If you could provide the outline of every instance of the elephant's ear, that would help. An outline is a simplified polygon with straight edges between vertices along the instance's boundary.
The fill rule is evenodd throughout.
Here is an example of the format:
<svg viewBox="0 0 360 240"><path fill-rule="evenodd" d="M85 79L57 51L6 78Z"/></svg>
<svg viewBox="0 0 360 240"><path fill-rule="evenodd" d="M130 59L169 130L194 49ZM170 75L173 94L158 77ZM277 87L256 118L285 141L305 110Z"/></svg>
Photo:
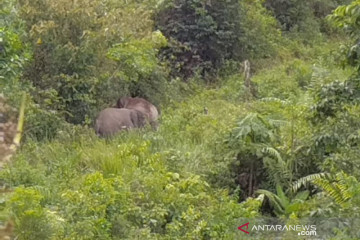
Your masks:
<svg viewBox="0 0 360 240"><path fill-rule="evenodd" d="M125 97L121 97L123 98L119 98L117 102L117 108L125 108L126 102L127 102L127 98Z"/></svg>
<svg viewBox="0 0 360 240"><path fill-rule="evenodd" d="M123 108L124 107L122 103L122 98L119 98L116 105L117 108Z"/></svg>
<svg viewBox="0 0 360 240"><path fill-rule="evenodd" d="M146 124L146 120L145 116L142 112L135 110L133 110L130 115L131 119L132 122L135 127L142 127Z"/></svg>

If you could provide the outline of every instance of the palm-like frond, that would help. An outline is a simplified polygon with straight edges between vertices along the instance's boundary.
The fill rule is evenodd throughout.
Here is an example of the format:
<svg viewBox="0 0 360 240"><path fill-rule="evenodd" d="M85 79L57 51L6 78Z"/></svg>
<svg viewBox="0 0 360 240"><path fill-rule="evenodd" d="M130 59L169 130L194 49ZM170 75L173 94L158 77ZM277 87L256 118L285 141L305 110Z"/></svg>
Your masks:
<svg viewBox="0 0 360 240"><path fill-rule="evenodd" d="M263 142L267 142L274 138L274 131L277 127L269 121L271 120L265 118L259 114L255 113L250 113L240 120L237 127L234 130L234 135L236 139L244 139L248 137L249 136L251 136L251 140L253 143L258 142L256 143Z"/></svg>
<svg viewBox="0 0 360 240"><path fill-rule="evenodd" d="M286 164L283 160L280 154L275 148L266 146L266 147L263 148L263 152L267 153L270 156L276 160L277 160L278 163L280 163L280 165L285 166Z"/></svg>
<svg viewBox="0 0 360 240"><path fill-rule="evenodd" d="M328 178L331 176L327 173L315 173L317 174L312 174L301 178L296 181L293 183L291 188L292 192L296 193L302 186L305 186L317 179L321 179Z"/></svg>
<svg viewBox="0 0 360 240"><path fill-rule="evenodd" d="M269 199L269 201L271 205L274 209L275 213L279 215L283 214L285 210L283 204L282 205L282 200L275 194L267 190L261 189L260 189L255 192L258 194L262 194Z"/></svg>
<svg viewBox="0 0 360 240"><path fill-rule="evenodd" d="M284 215L288 216L293 213L297 213L300 211L302 202L306 200L307 199L309 195L309 191L304 191L299 193L294 197L296 198L291 198L287 196L280 185L276 185L276 194L266 190L262 190L262 189L256 191L257 194L263 194L269 201L271 205L274 209L274 213L279 216L284 216Z"/></svg>
<svg viewBox="0 0 360 240"><path fill-rule="evenodd" d="M285 180L289 179L292 173L291 172L287 166L286 162L283 159L279 151L276 149L272 147L265 146L265 147L261 150L269 156L267 158L266 156L263 160L268 172L270 177L272 178L275 183L280 184L282 183L285 184L284 181Z"/></svg>
<svg viewBox="0 0 360 240"><path fill-rule="evenodd" d="M290 204L290 200L285 194L282 188L278 184L276 187L277 195L280 201L280 203L284 209L284 211L289 204Z"/></svg>

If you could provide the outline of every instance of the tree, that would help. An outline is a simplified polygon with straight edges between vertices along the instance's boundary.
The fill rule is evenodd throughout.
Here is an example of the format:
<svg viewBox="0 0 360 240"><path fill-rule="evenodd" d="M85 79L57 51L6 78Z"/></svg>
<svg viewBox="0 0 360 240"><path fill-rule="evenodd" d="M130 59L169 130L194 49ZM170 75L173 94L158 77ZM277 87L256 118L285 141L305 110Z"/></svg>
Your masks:
<svg viewBox="0 0 360 240"><path fill-rule="evenodd" d="M241 41L243 34L242 22L244 17L244 13L241 6L237 0L224 1L200 0L167 0L162 3L156 16L156 26L170 41L169 47L164 49L162 53L163 57L171 62L173 70L173 74L187 78L191 77L198 71L203 75L214 72L228 59L241 60L243 57L243 51Z"/></svg>

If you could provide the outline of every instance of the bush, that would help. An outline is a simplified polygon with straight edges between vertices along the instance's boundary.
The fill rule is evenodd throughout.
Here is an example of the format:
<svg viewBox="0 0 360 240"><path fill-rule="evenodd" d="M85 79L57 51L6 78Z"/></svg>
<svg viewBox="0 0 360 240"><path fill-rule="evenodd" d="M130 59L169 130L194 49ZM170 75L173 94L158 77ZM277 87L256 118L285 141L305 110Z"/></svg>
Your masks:
<svg viewBox="0 0 360 240"><path fill-rule="evenodd" d="M39 192L33 189L18 188L8 203L11 207L12 214L15 219L15 223L18 227L16 233L18 239L53 239L54 236L59 234L60 226L61 222L54 218L50 211L41 204L42 196Z"/></svg>

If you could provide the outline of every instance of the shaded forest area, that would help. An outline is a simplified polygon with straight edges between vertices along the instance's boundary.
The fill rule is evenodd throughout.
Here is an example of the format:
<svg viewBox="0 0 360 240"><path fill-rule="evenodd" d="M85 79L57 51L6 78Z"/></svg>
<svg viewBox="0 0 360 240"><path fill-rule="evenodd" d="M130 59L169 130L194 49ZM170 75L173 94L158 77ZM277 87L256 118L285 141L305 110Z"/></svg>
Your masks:
<svg viewBox="0 0 360 240"><path fill-rule="evenodd" d="M317 224L317 237L324 239L359 239L360 199L360 41L360 1L342 0L147 0L2 0L0 10L0 176L2 188L0 206L0 239L107 239L241 239L245 234L236 228L245 223L242 219L263 224L269 217L287 225ZM122 96L143 97L161 109L158 130L144 128L121 132L113 139L101 139L94 133L94 120L102 109L113 106ZM294 232L250 232L251 239L305 239Z"/></svg>

